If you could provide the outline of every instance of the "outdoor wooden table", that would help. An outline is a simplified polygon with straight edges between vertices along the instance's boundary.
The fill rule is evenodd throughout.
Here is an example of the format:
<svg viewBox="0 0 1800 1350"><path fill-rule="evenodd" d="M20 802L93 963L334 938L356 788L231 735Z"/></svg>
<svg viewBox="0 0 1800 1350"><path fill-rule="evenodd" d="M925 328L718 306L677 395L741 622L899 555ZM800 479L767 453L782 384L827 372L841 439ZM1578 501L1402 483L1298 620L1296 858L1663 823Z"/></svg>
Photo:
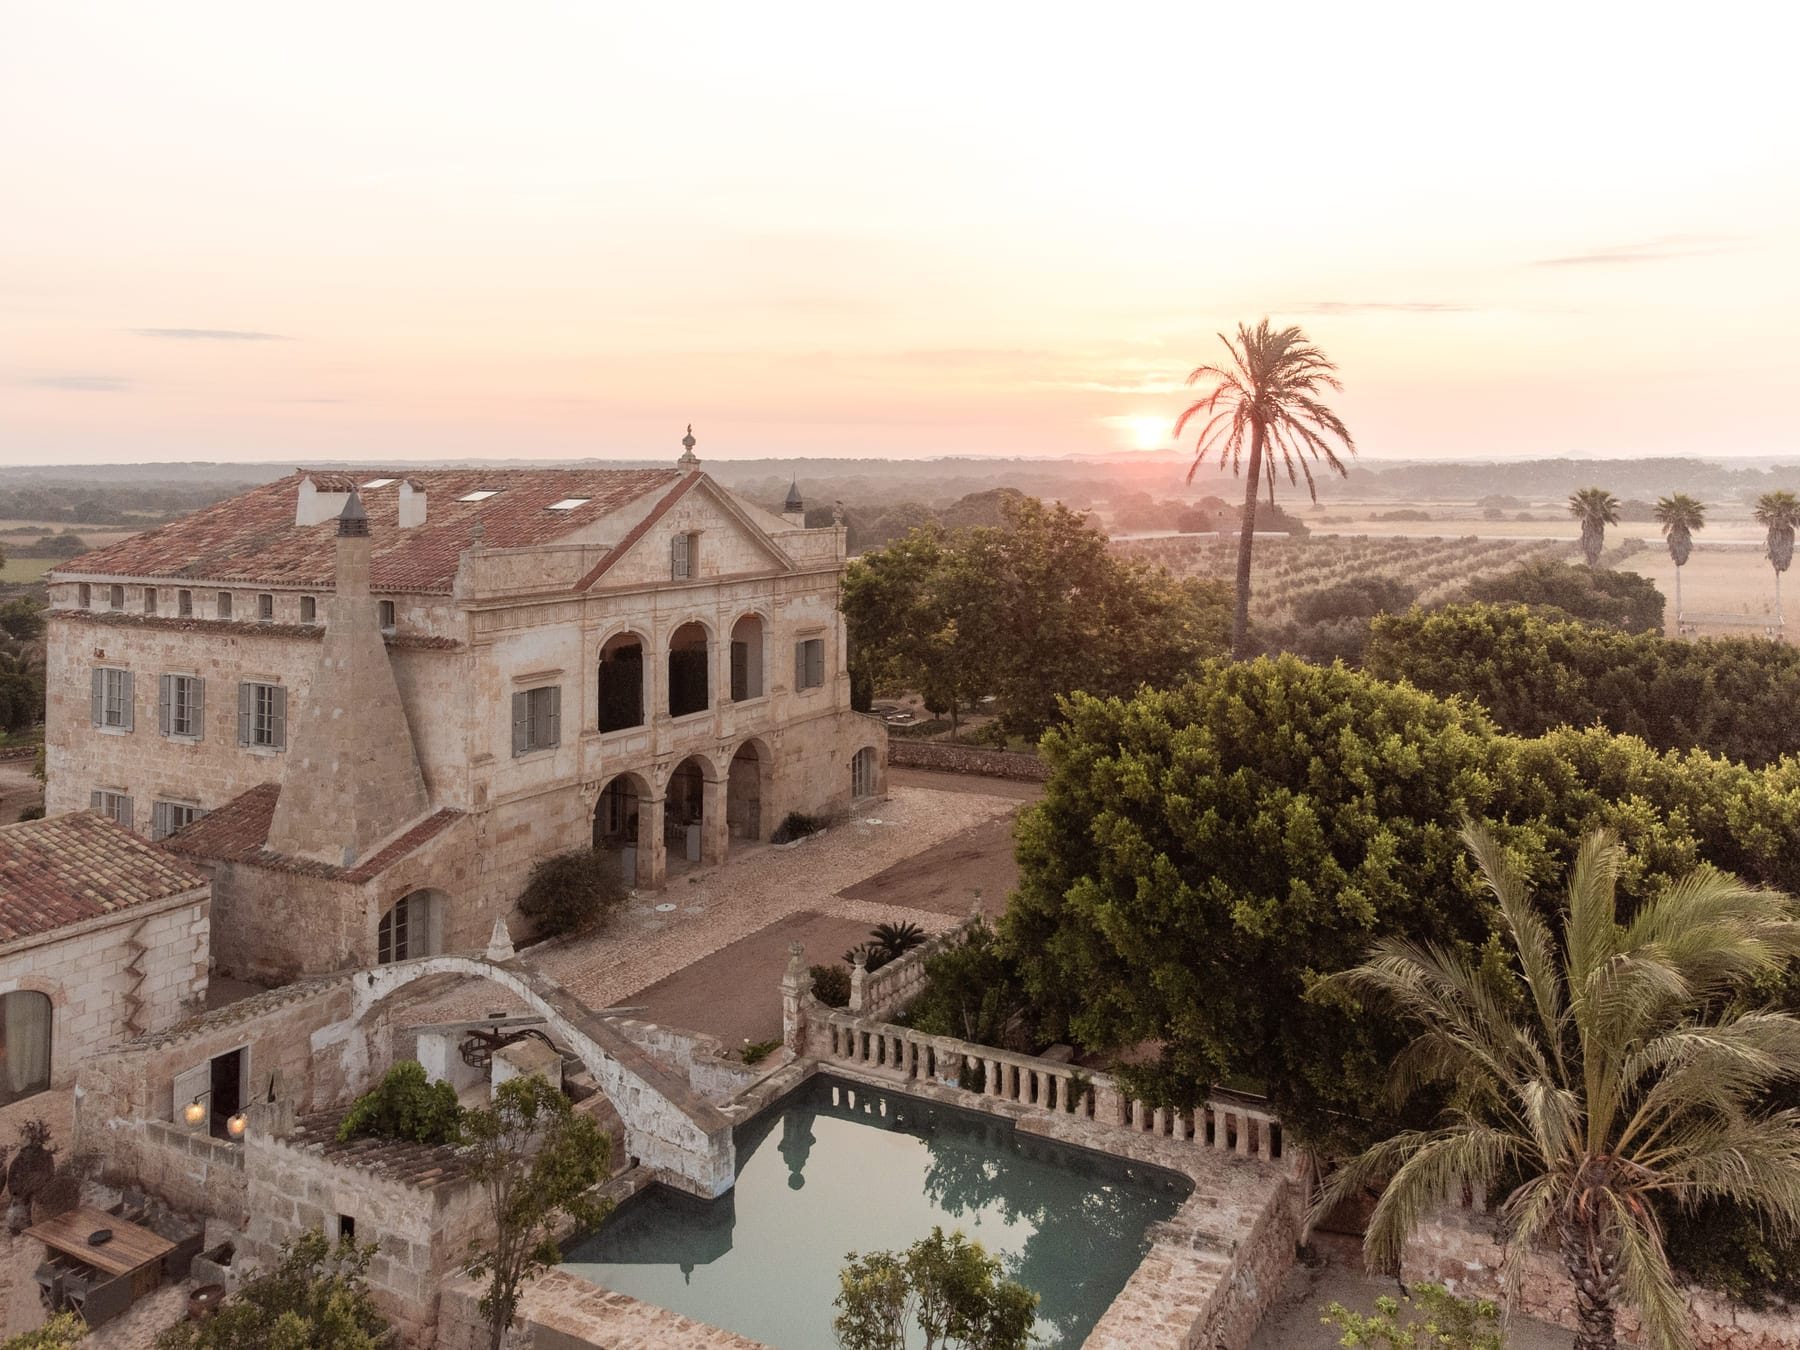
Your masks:
<svg viewBox="0 0 1800 1350"><path fill-rule="evenodd" d="M107 1277L131 1276L134 1298L152 1291L159 1285L162 1259L178 1245L143 1227L89 1206L81 1206L26 1229L23 1236L41 1241L51 1250L93 1267ZM113 1237L102 1245L90 1245L87 1238L99 1229L111 1229Z"/></svg>

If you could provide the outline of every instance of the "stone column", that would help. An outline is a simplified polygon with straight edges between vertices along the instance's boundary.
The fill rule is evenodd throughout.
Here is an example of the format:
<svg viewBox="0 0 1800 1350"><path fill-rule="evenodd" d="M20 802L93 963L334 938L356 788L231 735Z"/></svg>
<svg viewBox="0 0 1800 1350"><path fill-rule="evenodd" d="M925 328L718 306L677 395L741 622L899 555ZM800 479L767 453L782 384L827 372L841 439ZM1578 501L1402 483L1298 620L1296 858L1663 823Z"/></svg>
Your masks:
<svg viewBox="0 0 1800 1350"><path fill-rule="evenodd" d="M866 954L858 951L851 974L849 1001L847 1007L849 1011L860 1016L864 1014L866 1007L866 984L868 977L866 965Z"/></svg>
<svg viewBox="0 0 1800 1350"><path fill-rule="evenodd" d="M640 888L653 890L662 888L666 882L667 872L666 844L664 834L664 798L660 795L639 799L638 884Z"/></svg>
<svg viewBox="0 0 1800 1350"><path fill-rule="evenodd" d="M780 984L783 1012L783 1043L795 1056L804 1056L807 1052L808 1027L806 1014L812 991L812 976L805 960L805 946L797 941L789 946L790 957Z"/></svg>
<svg viewBox="0 0 1800 1350"><path fill-rule="evenodd" d="M728 779L722 776L718 781L707 780L703 782L703 806L701 852L702 862L706 864L719 864L726 860L729 847L729 822L727 816Z"/></svg>

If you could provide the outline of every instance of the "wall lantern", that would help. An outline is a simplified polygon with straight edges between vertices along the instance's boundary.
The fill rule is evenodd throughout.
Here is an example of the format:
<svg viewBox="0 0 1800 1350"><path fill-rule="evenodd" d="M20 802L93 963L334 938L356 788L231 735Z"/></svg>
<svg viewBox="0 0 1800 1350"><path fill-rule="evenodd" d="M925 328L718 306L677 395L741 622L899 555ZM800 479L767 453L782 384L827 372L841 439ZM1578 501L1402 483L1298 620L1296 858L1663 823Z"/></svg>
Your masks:
<svg viewBox="0 0 1800 1350"><path fill-rule="evenodd" d="M207 1113L206 1108L197 1097L183 1109L184 1120L190 1126L199 1126L205 1118Z"/></svg>
<svg viewBox="0 0 1800 1350"><path fill-rule="evenodd" d="M226 1125L228 1133L232 1139L242 1139L247 1126L247 1116L245 1112L240 1111L228 1119Z"/></svg>

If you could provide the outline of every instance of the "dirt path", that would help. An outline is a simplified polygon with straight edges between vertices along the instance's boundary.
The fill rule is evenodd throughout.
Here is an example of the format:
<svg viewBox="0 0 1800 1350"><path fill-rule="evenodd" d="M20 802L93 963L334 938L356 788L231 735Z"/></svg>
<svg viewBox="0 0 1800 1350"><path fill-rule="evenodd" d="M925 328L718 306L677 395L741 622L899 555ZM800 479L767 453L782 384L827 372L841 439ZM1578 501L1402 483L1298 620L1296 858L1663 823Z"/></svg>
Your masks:
<svg viewBox="0 0 1800 1350"><path fill-rule="evenodd" d="M33 762L31 758L0 759L0 824L14 823L26 808L43 803L43 789L32 774Z"/></svg>

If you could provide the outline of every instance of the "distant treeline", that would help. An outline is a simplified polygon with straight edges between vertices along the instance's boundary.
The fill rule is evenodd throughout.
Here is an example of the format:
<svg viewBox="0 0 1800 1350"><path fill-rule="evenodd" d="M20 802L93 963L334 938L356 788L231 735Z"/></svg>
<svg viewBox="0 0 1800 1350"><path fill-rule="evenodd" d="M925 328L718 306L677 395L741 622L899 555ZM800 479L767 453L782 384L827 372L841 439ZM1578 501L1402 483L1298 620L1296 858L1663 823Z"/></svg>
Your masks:
<svg viewBox="0 0 1800 1350"><path fill-rule="evenodd" d="M44 482L0 490L0 519L143 528L207 506L242 489L242 483L223 482L201 485L133 485L98 486L92 482L71 481L66 483Z"/></svg>

